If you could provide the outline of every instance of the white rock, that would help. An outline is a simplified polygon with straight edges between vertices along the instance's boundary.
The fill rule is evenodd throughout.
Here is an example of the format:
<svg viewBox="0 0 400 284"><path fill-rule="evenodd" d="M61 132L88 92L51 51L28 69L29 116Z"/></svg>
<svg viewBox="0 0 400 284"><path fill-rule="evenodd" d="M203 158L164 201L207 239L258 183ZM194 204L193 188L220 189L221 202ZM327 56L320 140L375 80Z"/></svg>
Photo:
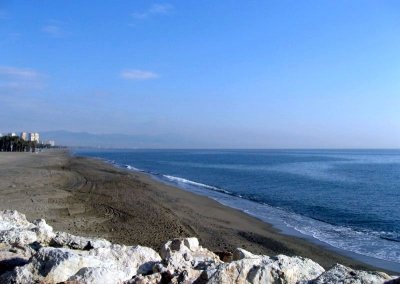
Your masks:
<svg viewBox="0 0 400 284"><path fill-rule="evenodd" d="M86 251L77 251L61 248L53 248L47 247L39 250L39 251L34 257L31 263L27 267L35 277L34 278L46 283L57 283L65 281L73 275L75 275L81 268L90 266L95 267L102 266L102 263L99 259L89 256Z"/></svg>
<svg viewBox="0 0 400 284"><path fill-rule="evenodd" d="M371 272L356 270L347 267L339 264L337 264L332 268L322 274L314 280L309 282L311 284L333 283L352 284L368 284L385 283L383 282L393 279L385 273L381 272Z"/></svg>
<svg viewBox="0 0 400 284"><path fill-rule="evenodd" d="M184 238L183 241L184 246L185 246L192 251L196 251L199 250L199 242L197 238L193 237L189 238Z"/></svg>
<svg viewBox="0 0 400 284"><path fill-rule="evenodd" d="M37 238L37 241L40 243L49 243L51 240L55 235L53 231L53 228L46 223L44 219L33 220L33 225L35 225L35 228L34 226L33 230L36 234Z"/></svg>
<svg viewBox="0 0 400 284"><path fill-rule="evenodd" d="M160 254L166 267L165 269L174 277L173 280L183 283L193 283L202 273L206 269L216 265L222 263L218 256L212 252L200 246L197 238L183 238L172 240L163 245ZM161 269L157 270L161 272Z"/></svg>
<svg viewBox="0 0 400 284"><path fill-rule="evenodd" d="M305 281L313 279L323 273L324 269L320 265L309 259L300 257L290 257L283 255L279 255L275 257L271 257L271 260L275 260L273 262L267 265L254 269L249 273L248 278L251 283L274 283L278 281L285 283L296 283L299 281Z"/></svg>
<svg viewBox="0 0 400 284"><path fill-rule="evenodd" d="M35 283L44 283L48 284L64 282L96 284L107 283L130 283L153 284L163 282L188 284L189 283L281 283L289 284L352 283L382 283L386 281L397 281L384 273L353 270L339 264L325 272L321 266L310 259L280 255L273 257L253 254L243 249L237 249L233 254L233 261L229 263L222 262L216 254L200 246L197 238L175 239L167 242L162 248L160 253L162 258L153 250L148 247L115 245L103 239L81 237L61 232L54 233L52 228L43 220L37 220L31 223L27 221L24 215L13 210L0 211L0 283L14 283L18 284Z"/></svg>
<svg viewBox="0 0 400 284"><path fill-rule="evenodd" d="M15 229L11 229L3 231L0 231L0 242L10 244L17 244L22 246L25 245L33 243L37 241L37 235L33 230L29 229L23 229L17 228Z"/></svg>
<svg viewBox="0 0 400 284"><path fill-rule="evenodd" d="M36 242L43 243L48 243L54 235L52 227L46 224L45 220L36 220L32 223L28 222L24 215L16 211L9 210L0 211L0 242L10 244L17 244L22 246Z"/></svg>
<svg viewBox="0 0 400 284"><path fill-rule="evenodd" d="M169 241L163 245L160 254L163 260L168 263L175 267L194 267L200 263L221 263L221 261L217 255L210 251L200 246L197 238L184 238L180 239L176 239Z"/></svg>
<svg viewBox="0 0 400 284"><path fill-rule="evenodd" d="M35 252L33 249L28 246L23 247L0 243L0 274L4 273L4 272L12 270L17 266L22 266L28 263L30 258Z"/></svg>
<svg viewBox="0 0 400 284"><path fill-rule="evenodd" d="M239 260L247 258L261 258L265 256L263 256L253 254L252 253L240 248L236 248L233 254L233 260Z"/></svg>
<svg viewBox="0 0 400 284"><path fill-rule="evenodd" d="M47 247L41 248L37 254L32 259L30 263L14 271L15 273L8 276L7 280L12 280L16 283L30 283L23 281L27 280L48 283L58 283L73 279L83 283L104 283L103 279L113 279L113 283L121 283L132 278L136 274L151 272L153 265L161 260L160 256L152 249L144 247L130 247L117 245L113 245L107 248L100 248L89 251L82 251L63 248L55 248ZM22 278L21 282L17 281Z"/></svg>
<svg viewBox="0 0 400 284"><path fill-rule="evenodd" d="M253 282L247 281L247 277L251 269L265 265L267 265L272 261L266 257L264 258L248 259L246 258L244 259L221 264L215 268L205 270L201 276L203 280L207 281L207 283L251 283Z"/></svg>
<svg viewBox="0 0 400 284"><path fill-rule="evenodd" d="M86 267L81 269L74 275L67 280L73 283L98 284L121 283L125 283L121 280L126 277L122 271L120 271L108 268L100 267Z"/></svg>
<svg viewBox="0 0 400 284"><path fill-rule="evenodd" d="M129 277L128 279L137 274L146 274L152 272L153 266L161 261L159 254L152 249L147 247L137 246L112 245L106 248L99 248L89 251L89 255L97 258L101 260L105 263L112 263L116 269L124 271Z"/></svg>
<svg viewBox="0 0 400 284"><path fill-rule="evenodd" d="M207 275L201 275L204 277L209 279L208 283L287 283L289 284L304 280L311 280L320 275L324 270L320 265L312 261L312 260L300 257L291 257L280 255L274 257L262 256L258 256L251 254L244 250L241 251L248 257L228 263L220 264L214 271L206 271Z"/></svg>
<svg viewBox="0 0 400 284"><path fill-rule="evenodd" d="M142 275L135 276L134 278L130 280L125 282L125 284L156 284L161 283L161 281L162 277L160 273L155 273L153 274L144 276Z"/></svg>
<svg viewBox="0 0 400 284"><path fill-rule="evenodd" d="M3 210L1 211L0 212L0 231L7 230L14 228L18 228L20 227L24 228L29 226L32 224L27 220L25 215L18 212L19 211L11 210Z"/></svg>
<svg viewBox="0 0 400 284"><path fill-rule="evenodd" d="M103 248L111 246L110 242L104 239L96 238L89 238L77 236L68 233L62 232L56 232L55 236L52 239L50 243L51 246L60 247L66 247L74 249L89 250L95 248Z"/></svg>

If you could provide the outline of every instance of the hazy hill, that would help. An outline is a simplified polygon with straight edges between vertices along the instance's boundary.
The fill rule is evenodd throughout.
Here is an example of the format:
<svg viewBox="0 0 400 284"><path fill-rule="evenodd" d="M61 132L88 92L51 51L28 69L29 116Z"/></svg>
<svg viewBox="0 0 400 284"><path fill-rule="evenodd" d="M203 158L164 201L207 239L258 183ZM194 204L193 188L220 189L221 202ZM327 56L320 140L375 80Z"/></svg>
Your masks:
<svg viewBox="0 0 400 284"><path fill-rule="evenodd" d="M176 147L188 142L174 135L167 135L169 134L150 136L141 135L111 134L96 134L84 132L74 132L59 130L61 131L50 131L40 132L41 136L41 140L55 140L57 145L80 147L91 147L114 148L161 148Z"/></svg>

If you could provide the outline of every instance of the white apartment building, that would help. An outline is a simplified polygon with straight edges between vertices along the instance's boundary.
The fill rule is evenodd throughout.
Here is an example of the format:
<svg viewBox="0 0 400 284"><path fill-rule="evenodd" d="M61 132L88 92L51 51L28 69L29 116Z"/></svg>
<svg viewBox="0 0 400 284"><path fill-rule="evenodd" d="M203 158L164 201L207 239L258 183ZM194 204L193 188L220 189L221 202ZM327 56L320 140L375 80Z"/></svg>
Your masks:
<svg viewBox="0 0 400 284"><path fill-rule="evenodd" d="M27 132L21 132L21 134L20 138L23 140L27 141L28 140L28 136Z"/></svg>
<svg viewBox="0 0 400 284"><path fill-rule="evenodd" d="M29 133L29 141L34 142L40 143L39 142L39 133Z"/></svg>

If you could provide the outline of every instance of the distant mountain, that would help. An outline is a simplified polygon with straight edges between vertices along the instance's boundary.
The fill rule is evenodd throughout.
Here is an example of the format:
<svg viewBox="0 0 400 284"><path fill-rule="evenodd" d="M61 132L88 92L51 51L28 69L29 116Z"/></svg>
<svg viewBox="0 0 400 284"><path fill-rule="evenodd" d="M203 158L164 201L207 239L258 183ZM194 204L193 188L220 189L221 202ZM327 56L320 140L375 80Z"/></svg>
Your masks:
<svg viewBox="0 0 400 284"><path fill-rule="evenodd" d="M110 134L96 134L84 132L73 132L61 130L59 131L48 131L40 132L40 139L45 141L48 140L55 140L56 144L57 145L69 146L76 147L117 148L161 148L184 147L184 144L188 145L188 141L184 141L185 139L180 138L175 135L170 135L170 134L150 136L142 135Z"/></svg>

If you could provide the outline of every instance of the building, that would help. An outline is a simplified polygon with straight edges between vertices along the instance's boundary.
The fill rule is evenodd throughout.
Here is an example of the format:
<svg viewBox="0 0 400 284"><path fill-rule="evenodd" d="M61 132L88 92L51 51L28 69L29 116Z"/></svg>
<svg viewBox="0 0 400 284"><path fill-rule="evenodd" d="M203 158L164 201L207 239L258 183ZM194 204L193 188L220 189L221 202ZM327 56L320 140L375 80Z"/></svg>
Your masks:
<svg viewBox="0 0 400 284"><path fill-rule="evenodd" d="M29 133L29 141L34 142L40 143L39 142L39 133Z"/></svg>
<svg viewBox="0 0 400 284"><path fill-rule="evenodd" d="M27 132L21 132L20 138L25 141L29 140L28 139L28 135Z"/></svg>
<svg viewBox="0 0 400 284"><path fill-rule="evenodd" d="M52 147L56 146L55 145L55 141L54 140L50 140L46 142L46 144L51 146Z"/></svg>
<svg viewBox="0 0 400 284"><path fill-rule="evenodd" d="M13 132L11 133L9 133L8 136L15 137L17 136L17 134Z"/></svg>

